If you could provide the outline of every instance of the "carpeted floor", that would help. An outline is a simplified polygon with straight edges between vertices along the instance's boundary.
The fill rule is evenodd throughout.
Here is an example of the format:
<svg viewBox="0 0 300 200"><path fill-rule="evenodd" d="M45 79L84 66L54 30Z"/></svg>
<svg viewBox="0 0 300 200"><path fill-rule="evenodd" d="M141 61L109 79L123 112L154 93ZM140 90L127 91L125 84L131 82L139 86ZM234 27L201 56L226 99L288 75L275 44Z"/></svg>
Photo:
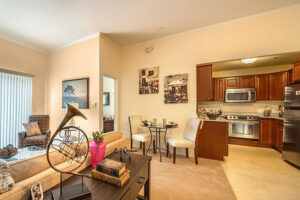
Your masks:
<svg viewBox="0 0 300 200"><path fill-rule="evenodd" d="M177 156L177 163L174 165L171 158L166 158L164 153L163 162L159 162L159 154L155 155L149 152L148 155L152 156L151 169L152 176L151 189L152 200L197 200L201 199L210 200L235 200L236 198L223 170L220 162L212 160L199 158L199 165L195 165L193 158L186 158L182 156Z"/></svg>

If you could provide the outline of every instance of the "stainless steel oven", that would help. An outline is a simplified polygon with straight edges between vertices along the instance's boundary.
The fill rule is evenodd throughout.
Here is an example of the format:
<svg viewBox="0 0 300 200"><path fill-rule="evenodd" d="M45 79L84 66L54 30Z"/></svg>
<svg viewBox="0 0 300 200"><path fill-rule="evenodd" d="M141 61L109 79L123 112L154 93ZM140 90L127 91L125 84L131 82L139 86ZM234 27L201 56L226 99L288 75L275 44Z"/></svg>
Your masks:
<svg viewBox="0 0 300 200"><path fill-rule="evenodd" d="M240 89L226 89L225 92L225 102L255 102L256 100L256 89L254 88L244 88Z"/></svg>
<svg viewBox="0 0 300 200"><path fill-rule="evenodd" d="M239 138L252 139L259 139L259 118L255 116L236 116L235 119L229 121L229 137ZM228 115L227 118L228 120Z"/></svg>

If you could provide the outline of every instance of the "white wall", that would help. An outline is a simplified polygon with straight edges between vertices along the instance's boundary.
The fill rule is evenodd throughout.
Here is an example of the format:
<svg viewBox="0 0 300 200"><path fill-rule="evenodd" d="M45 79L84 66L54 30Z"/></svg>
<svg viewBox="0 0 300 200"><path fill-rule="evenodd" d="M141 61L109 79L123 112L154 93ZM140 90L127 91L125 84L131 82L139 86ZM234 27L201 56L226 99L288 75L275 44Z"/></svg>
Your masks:
<svg viewBox="0 0 300 200"><path fill-rule="evenodd" d="M87 121L79 117L74 118L75 120L75 125L78 126L89 135L92 135L92 132L100 130L99 127L100 109L99 104L100 106L99 73L99 36L68 47L52 52L49 56L48 84L47 89L48 98L47 105L47 111L50 116L50 129L52 133L56 130L65 114L66 109L62 108L62 81L65 80L89 77L89 109L79 109L87 118ZM96 102L96 107L93 106Z"/></svg>
<svg viewBox="0 0 300 200"><path fill-rule="evenodd" d="M115 101L115 80L112 78L106 77L108 76L103 76L103 92L109 92L109 94L110 104L106 106L103 106L103 117L114 117L115 113L115 107L114 109Z"/></svg>
<svg viewBox="0 0 300 200"><path fill-rule="evenodd" d="M120 105L119 107L120 97L119 93L120 81L120 48L107 38L104 34L100 33L100 83L103 83L103 75L114 78L116 80L115 93L116 96L115 109L114 111L116 116L114 120L114 130L119 130L119 113ZM100 102L100 107L103 108L103 101L102 103L103 97L103 92L102 94L103 88L103 84L100 84L100 96L101 94ZM103 118L101 117L100 120L100 128L102 131L103 122ZM100 109L100 116L102 116L103 116L104 109Z"/></svg>
<svg viewBox="0 0 300 200"><path fill-rule="evenodd" d="M33 79L32 102L32 114L45 114L45 98L46 94L45 90L46 86L47 74L46 74L48 66L48 55L37 51L17 44L0 38L0 68L2 68L25 73L32 74L36 77Z"/></svg>
<svg viewBox="0 0 300 200"><path fill-rule="evenodd" d="M196 117L196 64L208 63L227 60L231 60L248 57L253 57L283 53L296 51L300 51L300 19L300 8L268 15L251 18L214 26L196 31L192 31L140 44L121 49L121 81L120 85L121 99L120 103L121 113L120 125L124 134L129 135L128 115L139 114L146 119L151 119L155 117L161 120L164 116L168 119L179 123L180 128L172 130L167 134L180 134L188 118L192 117ZM189 73L189 102L186 104L164 104L163 87L163 76L176 74ZM138 68L160 66L160 83L159 94L138 95ZM154 49L152 53L146 54L144 50L148 45L153 45Z"/></svg>

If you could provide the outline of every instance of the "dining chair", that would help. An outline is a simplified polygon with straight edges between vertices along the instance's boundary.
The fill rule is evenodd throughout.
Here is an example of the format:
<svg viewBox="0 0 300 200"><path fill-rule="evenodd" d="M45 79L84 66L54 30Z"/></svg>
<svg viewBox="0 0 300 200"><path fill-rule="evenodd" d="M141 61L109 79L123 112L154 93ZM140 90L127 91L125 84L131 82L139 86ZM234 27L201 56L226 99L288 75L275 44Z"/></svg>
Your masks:
<svg viewBox="0 0 300 200"><path fill-rule="evenodd" d="M183 134L182 136L174 136L168 137L167 142L167 155L168 157L169 147L170 144L173 148L173 162L175 165L176 161L176 148L186 148L186 156L188 159L188 149L190 148L194 148L195 164L198 164L198 155L197 151L195 147L195 143L198 129L199 129L199 125L202 130L203 120L197 119L189 119L184 129Z"/></svg>
<svg viewBox="0 0 300 200"><path fill-rule="evenodd" d="M129 121L130 129L131 149L133 148L133 140L139 141L140 143L140 148L143 148L143 154L144 156L146 151L145 146L146 142L150 141L151 139L150 133L148 128L142 126L142 120L141 116L137 115L133 115L135 116L130 116L128 117ZM156 152L156 147L154 138L153 140L153 150L155 154Z"/></svg>

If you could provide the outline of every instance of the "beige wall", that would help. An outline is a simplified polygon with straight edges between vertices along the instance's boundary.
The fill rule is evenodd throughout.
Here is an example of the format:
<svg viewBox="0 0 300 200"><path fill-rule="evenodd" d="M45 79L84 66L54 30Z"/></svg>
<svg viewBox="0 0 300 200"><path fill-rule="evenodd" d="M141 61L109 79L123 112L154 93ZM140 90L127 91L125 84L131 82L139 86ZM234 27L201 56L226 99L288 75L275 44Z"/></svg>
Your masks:
<svg viewBox="0 0 300 200"><path fill-rule="evenodd" d="M102 94L103 88L103 75L116 79L115 96L115 104L116 102L114 113L115 111L115 116L116 116L114 121L115 125L115 130L119 130L119 109L120 97L119 93L120 73L120 48L111 41L103 34L101 32L100 37L100 83L101 99L100 97L101 104L101 108L103 107L102 97L103 93ZM102 130L103 121L102 117L100 119L100 129ZM100 109L100 116L101 116L103 116L103 110L104 109Z"/></svg>
<svg viewBox="0 0 300 200"><path fill-rule="evenodd" d="M212 76L215 78L221 77L240 76L248 75L265 74L278 72L285 71L292 69L293 65L291 64L287 64L285 65L281 65L269 66L252 68L240 69L229 70L223 71L213 71L213 72Z"/></svg>
<svg viewBox="0 0 300 200"><path fill-rule="evenodd" d="M300 42L299 38L300 32L299 20L295 20L300 18L300 8L280 13L241 20L225 24L215 26L200 30L168 37L153 41L147 42L122 49L121 54L121 81L120 85L121 99L121 117L120 121L121 129L125 134L129 135L128 115L139 114L146 119L158 118L159 122L164 116L169 120L179 122L179 128L170 131L169 134L177 134L181 133L188 118L196 116L196 64L206 63L250 57L254 57L266 55L270 55L300 50ZM164 104L163 87L163 76L176 74L189 73L189 102L186 104ZM160 66L160 83L159 94L143 95L138 95L138 68ZM154 49L152 53L146 54L144 50L148 45L153 45Z"/></svg>
<svg viewBox="0 0 300 200"><path fill-rule="evenodd" d="M72 79L89 77L89 88L90 96L89 101L90 109L79 109L86 116L88 120L85 120L78 117L75 118L75 125L80 127L82 129L89 135L91 135L93 131L99 130L99 115L100 117L99 108L99 72L99 37L96 38L90 39L54 52L49 55L49 69L48 73L47 98L47 111L50 115L50 129L54 132L57 128L62 118L64 117L66 110L62 108L62 81L65 80ZM94 105L96 102L96 108Z"/></svg>
<svg viewBox="0 0 300 200"><path fill-rule="evenodd" d="M45 114L45 92L46 78L47 80L46 74L48 63L47 54L42 53L37 51L0 38L0 68L3 68L19 72L32 74L36 77L33 80L32 103L32 114Z"/></svg>

